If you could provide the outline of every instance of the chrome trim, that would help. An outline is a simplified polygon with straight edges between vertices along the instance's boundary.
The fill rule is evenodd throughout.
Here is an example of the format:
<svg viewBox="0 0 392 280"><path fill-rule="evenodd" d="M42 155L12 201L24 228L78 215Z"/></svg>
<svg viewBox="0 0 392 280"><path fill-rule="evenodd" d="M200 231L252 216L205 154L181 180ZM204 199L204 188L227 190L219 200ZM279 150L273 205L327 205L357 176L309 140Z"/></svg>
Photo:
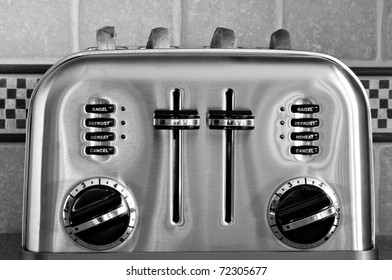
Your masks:
<svg viewBox="0 0 392 280"><path fill-rule="evenodd" d="M214 119L210 118L209 120L208 118L208 125L210 126L214 126L232 128L234 127L239 128L244 127L248 127L249 129L254 128L255 124L255 123L254 119Z"/></svg>
<svg viewBox="0 0 392 280"><path fill-rule="evenodd" d="M189 127L200 126L200 119L168 119L154 118L153 121L153 125L156 126L187 126Z"/></svg>

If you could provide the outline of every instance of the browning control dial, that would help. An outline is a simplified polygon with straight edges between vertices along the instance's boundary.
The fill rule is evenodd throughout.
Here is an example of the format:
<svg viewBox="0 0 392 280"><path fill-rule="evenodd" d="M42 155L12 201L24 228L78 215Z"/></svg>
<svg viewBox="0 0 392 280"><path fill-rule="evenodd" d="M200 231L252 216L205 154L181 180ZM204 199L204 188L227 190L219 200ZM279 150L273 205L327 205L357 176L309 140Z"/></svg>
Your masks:
<svg viewBox="0 0 392 280"><path fill-rule="evenodd" d="M69 194L64 204L63 215L63 219L66 230L73 240L82 246L94 250L104 250L113 248L119 245L127 239L132 233L136 220L137 210L134 198L130 191L117 181L106 178L92 178L81 183L74 188Z"/></svg>
<svg viewBox="0 0 392 280"><path fill-rule="evenodd" d="M286 244L294 248L305 249L316 247L327 241L334 233L338 225L340 212L338 200L336 195L328 185L316 179L310 178L297 178L287 182L276 191L269 204L268 219L271 229L277 238Z"/></svg>

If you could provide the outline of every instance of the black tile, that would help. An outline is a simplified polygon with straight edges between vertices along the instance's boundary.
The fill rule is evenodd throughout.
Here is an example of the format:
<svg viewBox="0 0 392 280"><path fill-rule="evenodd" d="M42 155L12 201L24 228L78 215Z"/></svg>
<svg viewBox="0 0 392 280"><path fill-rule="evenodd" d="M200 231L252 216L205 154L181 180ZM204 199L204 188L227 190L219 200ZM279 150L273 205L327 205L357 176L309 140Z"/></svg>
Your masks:
<svg viewBox="0 0 392 280"><path fill-rule="evenodd" d="M378 122L378 128L387 128L387 120L385 119L379 119Z"/></svg>
<svg viewBox="0 0 392 280"><path fill-rule="evenodd" d="M387 109L387 117L388 119L392 119L392 109Z"/></svg>
<svg viewBox="0 0 392 280"><path fill-rule="evenodd" d="M0 99L0 109L4 109L5 107L5 99Z"/></svg>
<svg viewBox="0 0 392 280"><path fill-rule="evenodd" d="M7 84L7 80L5 78L1 78L0 81L0 88L6 88Z"/></svg>
<svg viewBox="0 0 392 280"><path fill-rule="evenodd" d="M389 80L380 80L379 83L379 87L380 89L385 88L389 88Z"/></svg>
<svg viewBox="0 0 392 280"><path fill-rule="evenodd" d="M16 99L16 109L26 109L26 100L24 99Z"/></svg>
<svg viewBox="0 0 392 280"><path fill-rule="evenodd" d="M17 88L26 88L26 79L17 79Z"/></svg>
<svg viewBox="0 0 392 280"><path fill-rule="evenodd" d="M6 119L14 119L16 118L15 109L6 109Z"/></svg>
<svg viewBox="0 0 392 280"><path fill-rule="evenodd" d="M369 89L369 80L361 80L361 82L363 85L365 89Z"/></svg>
<svg viewBox="0 0 392 280"><path fill-rule="evenodd" d="M0 129L5 129L5 120L4 119L0 119Z"/></svg>
<svg viewBox="0 0 392 280"><path fill-rule="evenodd" d="M377 119L378 117L378 109L371 109L371 118L373 119Z"/></svg>
<svg viewBox="0 0 392 280"><path fill-rule="evenodd" d="M25 129L26 127L26 120L17 119L16 122L16 128L19 129Z"/></svg>
<svg viewBox="0 0 392 280"><path fill-rule="evenodd" d="M392 90L389 90L389 99L392 99Z"/></svg>
<svg viewBox="0 0 392 280"><path fill-rule="evenodd" d="M379 98L379 90L377 89L373 89L369 90L369 98L375 98L375 99Z"/></svg>
<svg viewBox="0 0 392 280"><path fill-rule="evenodd" d="M33 89L27 89L26 94L27 98L31 98L32 92L33 94Z"/></svg>
<svg viewBox="0 0 392 280"><path fill-rule="evenodd" d="M388 108L388 99L380 99L379 102L379 108L383 109Z"/></svg>
<svg viewBox="0 0 392 280"><path fill-rule="evenodd" d="M16 89L7 89L7 98L10 99L16 99Z"/></svg>

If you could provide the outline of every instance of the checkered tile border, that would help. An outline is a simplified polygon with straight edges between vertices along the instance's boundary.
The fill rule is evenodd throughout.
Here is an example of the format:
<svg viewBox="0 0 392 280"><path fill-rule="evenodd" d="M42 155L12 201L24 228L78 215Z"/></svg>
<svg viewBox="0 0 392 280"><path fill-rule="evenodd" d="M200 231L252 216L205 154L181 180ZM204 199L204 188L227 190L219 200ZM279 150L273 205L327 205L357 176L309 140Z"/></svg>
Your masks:
<svg viewBox="0 0 392 280"><path fill-rule="evenodd" d="M361 77L361 81L366 90L367 91L370 103L371 111L372 124L373 132L379 132L392 133L392 80L387 77L376 78L372 77L367 79Z"/></svg>
<svg viewBox="0 0 392 280"><path fill-rule="evenodd" d="M34 88L38 82L41 75L33 75L25 77L9 76L0 75L0 134L11 134L15 133L20 134L25 134L26 128L26 119L30 98Z"/></svg>
<svg viewBox="0 0 392 280"><path fill-rule="evenodd" d="M26 119L30 98L34 88L38 82L42 75L38 74L31 74L27 75L19 74L6 74L0 75L0 138L4 135L11 135L15 134L22 135L26 134ZM361 81L364 86L369 97L371 112L373 131L375 133L392 133L392 77L380 77L370 76L368 77L360 77Z"/></svg>

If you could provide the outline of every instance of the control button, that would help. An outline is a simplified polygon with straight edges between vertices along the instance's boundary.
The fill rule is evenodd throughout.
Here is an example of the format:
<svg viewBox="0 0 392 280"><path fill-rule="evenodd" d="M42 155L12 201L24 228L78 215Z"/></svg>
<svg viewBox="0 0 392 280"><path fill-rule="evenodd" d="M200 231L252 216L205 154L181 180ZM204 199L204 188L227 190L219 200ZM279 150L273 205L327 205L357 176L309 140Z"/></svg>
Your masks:
<svg viewBox="0 0 392 280"><path fill-rule="evenodd" d="M294 113L308 114L319 113L320 106L315 104L301 104L299 105L295 104L291 106L291 112Z"/></svg>
<svg viewBox="0 0 392 280"><path fill-rule="evenodd" d="M315 141L319 140L319 133L315 132L294 132L290 134L290 139L294 141Z"/></svg>
<svg viewBox="0 0 392 280"><path fill-rule="evenodd" d="M110 118L87 118L85 121L85 125L88 127L101 127L99 128L108 127L113 127L114 125L114 119Z"/></svg>
<svg viewBox="0 0 392 280"><path fill-rule="evenodd" d="M85 106L85 110L87 113L104 114L109 113L113 113L115 109L115 106L112 104L88 104Z"/></svg>
<svg viewBox="0 0 392 280"><path fill-rule="evenodd" d="M88 141L113 141L115 136L115 134L111 132L87 132L85 135L85 139Z"/></svg>
<svg viewBox="0 0 392 280"><path fill-rule="evenodd" d="M315 146L294 146L290 147L290 153L296 155L314 155L319 153L319 147Z"/></svg>
<svg viewBox="0 0 392 280"><path fill-rule="evenodd" d="M309 118L294 119L296 118L292 119L291 120L291 126L294 127L318 127L319 125L319 119Z"/></svg>
<svg viewBox="0 0 392 280"><path fill-rule="evenodd" d="M86 154L89 155L113 155L115 151L115 148L111 146L87 146L85 150Z"/></svg>

